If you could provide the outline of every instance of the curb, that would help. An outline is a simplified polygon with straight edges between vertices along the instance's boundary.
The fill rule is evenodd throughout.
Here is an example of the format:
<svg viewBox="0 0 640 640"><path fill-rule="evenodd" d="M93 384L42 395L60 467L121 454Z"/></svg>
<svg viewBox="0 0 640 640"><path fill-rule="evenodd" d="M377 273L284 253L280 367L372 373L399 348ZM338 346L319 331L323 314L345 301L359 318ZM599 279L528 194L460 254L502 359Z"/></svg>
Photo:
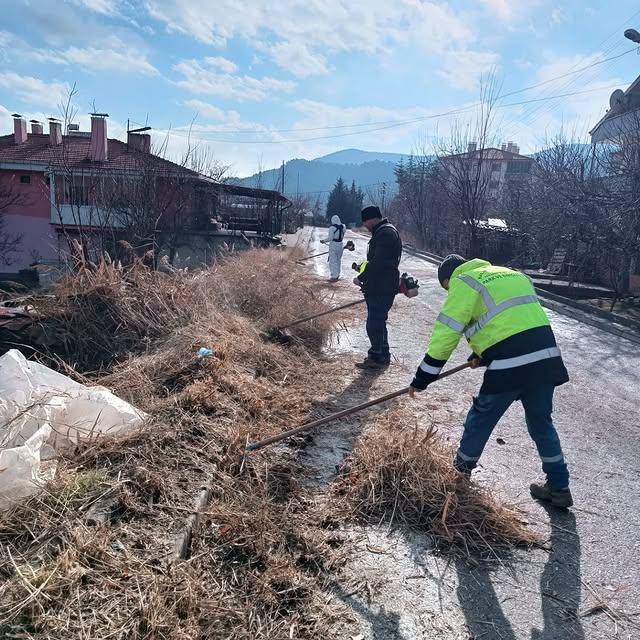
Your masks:
<svg viewBox="0 0 640 640"><path fill-rule="evenodd" d="M640 323L633 320L622 317L617 314L605 311L544 290L536 287L536 291L542 305L558 313L562 314L589 325L597 327L606 332L626 339L640 345ZM408 253L438 266L442 258L434 254L406 246L402 248Z"/></svg>

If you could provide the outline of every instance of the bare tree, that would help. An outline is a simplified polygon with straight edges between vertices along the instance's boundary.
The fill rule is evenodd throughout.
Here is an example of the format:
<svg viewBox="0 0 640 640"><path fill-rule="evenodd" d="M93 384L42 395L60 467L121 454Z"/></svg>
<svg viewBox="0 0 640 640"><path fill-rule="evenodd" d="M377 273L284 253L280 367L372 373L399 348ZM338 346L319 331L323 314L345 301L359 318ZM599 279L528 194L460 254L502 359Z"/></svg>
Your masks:
<svg viewBox="0 0 640 640"><path fill-rule="evenodd" d="M438 177L438 164L424 152L410 156L406 162L402 161L397 165L395 172L398 191L391 204L394 218L404 230L409 232L419 246L436 252L442 248L446 234L444 215L446 206Z"/></svg>
<svg viewBox="0 0 640 640"><path fill-rule="evenodd" d="M479 249L478 238L479 223L483 220L495 200L492 185L492 172L491 149L497 145L495 130L494 108L498 95L498 87L493 76L482 82L479 106L476 114L472 121L466 124L453 123L448 138L436 143L437 171L435 175L451 209L459 219L468 237L468 255L477 255Z"/></svg>
<svg viewBox="0 0 640 640"><path fill-rule="evenodd" d="M216 159L212 149L208 146L195 146L183 159L189 169L219 183L224 183L227 179L226 177L231 166L222 163Z"/></svg>
<svg viewBox="0 0 640 640"><path fill-rule="evenodd" d="M566 136L561 132L538 154L534 177L529 194L529 225L535 238L541 261L546 264L556 247L566 249L571 269L570 276L608 284L614 291L613 308L619 296L628 289L630 268L638 255L638 244L640 240L640 161L636 136L616 145L586 145Z"/></svg>
<svg viewBox="0 0 640 640"><path fill-rule="evenodd" d="M6 212L10 207L19 206L25 203L25 196L19 192L15 183L14 176L9 179L0 180L0 263L7 266L13 263L16 255L20 252L22 241L22 234L11 233L6 230Z"/></svg>
<svg viewBox="0 0 640 640"><path fill-rule="evenodd" d="M379 207L383 217L387 217L389 215L391 203L393 199L393 194L390 185L385 182L382 182L366 186L364 192L368 203Z"/></svg>

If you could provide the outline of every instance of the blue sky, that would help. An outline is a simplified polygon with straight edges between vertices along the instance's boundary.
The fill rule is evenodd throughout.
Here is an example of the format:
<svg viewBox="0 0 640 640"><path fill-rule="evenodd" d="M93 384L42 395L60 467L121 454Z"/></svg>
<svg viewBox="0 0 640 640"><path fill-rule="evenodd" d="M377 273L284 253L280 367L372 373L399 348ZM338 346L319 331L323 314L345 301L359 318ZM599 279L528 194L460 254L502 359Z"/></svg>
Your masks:
<svg viewBox="0 0 640 640"><path fill-rule="evenodd" d="M167 153L177 159L189 144L207 148L236 175L245 175L293 157L312 158L346 147L406 153L447 137L452 127L465 127L477 102L482 78L493 73L503 95L540 85L501 99L496 110L496 139L517 141L525 152L533 151L562 128L583 136L604 112L614 87L624 88L640 74L640 58L621 34L628 27L640 28L638 0L595 1L511 0L269 0L0 0L0 132L9 133L14 110L37 119L60 114L60 103L75 83L73 103L84 128L89 110L108 111L110 136L122 137L128 122L153 125L156 144L167 138ZM438 114L457 109L469 110L444 116Z"/></svg>

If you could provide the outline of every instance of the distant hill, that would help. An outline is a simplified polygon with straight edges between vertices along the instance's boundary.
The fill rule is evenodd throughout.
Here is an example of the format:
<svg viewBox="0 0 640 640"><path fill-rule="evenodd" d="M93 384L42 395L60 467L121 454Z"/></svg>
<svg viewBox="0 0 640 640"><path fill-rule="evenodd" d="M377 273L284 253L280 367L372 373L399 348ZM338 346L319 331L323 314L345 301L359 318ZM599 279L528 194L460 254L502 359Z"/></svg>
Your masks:
<svg viewBox="0 0 640 640"><path fill-rule="evenodd" d="M396 164L402 159L407 159L408 155L404 154L364 151L357 149L345 149L323 156L314 159L314 162L319 162L341 164L363 164L376 161L389 162Z"/></svg>
<svg viewBox="0 0 640 640"><path fill-rule="evenodd" d="M285 194L292 197L297 192L306 194L313 199L319 197L324 203L336 181L340 176L349 186L353 181L365 191L380 188L384 182L388 194L392 193L396 188L394 170L399 159L408 157L400 154L369 152L353 149L347 149L312 160L294 159L287 162L285 166ZM280 190L281 168L276 168L244 178L235 178L231 180L236 185Z"/></svg>

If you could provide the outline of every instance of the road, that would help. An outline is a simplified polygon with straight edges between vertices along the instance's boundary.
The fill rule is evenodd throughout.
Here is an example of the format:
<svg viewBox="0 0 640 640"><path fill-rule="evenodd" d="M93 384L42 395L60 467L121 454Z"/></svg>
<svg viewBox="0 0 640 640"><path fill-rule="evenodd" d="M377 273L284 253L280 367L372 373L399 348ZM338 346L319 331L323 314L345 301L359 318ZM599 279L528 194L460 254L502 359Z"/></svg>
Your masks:
<svg viewBox="0 0 640 640"><path fill-rule="evenodd" d="M429 552L427 542L417 534L390 535L384 531L368 530L365 536L390 550L386 554L356 553L348 568L355 582L361 579L374 586L371 602L356 596L343 598L353 612L359 633L374 639L603 640L640 636L640 485L637 461L640 438L640 379L638 347L630 341L547 310L572 380L557 390L554 415L570 470L575 506L569 513L544 509L529 498L528 483L541 478L540 462L525 427L521 405L513 406L499 424L473 477L479 482L490 485L497 495L519 506L529 523L549 536L549 550L520 551L513 563L471 568L464 563L448 563ZM331 348L344 381L332 404L341 408L408 384L424 353L430 331L445 294L437 282L435 265L406 254L400 267L420 279L420 296L410 300L400 296L390 316L389 329L394 364L378 377L352 372L351 365L365 356L367 344L362 311L346 324ZM433 422L456 444L466 412L481 382L482 371L468 371L434 385L414 403L416 419L423 425ZM371 415L317 435L314 444L304 455L321 483L328 481ZM367 238L350 233L357 246L356 254L344 253L342 281L333 286L337 300L353 299L351 262L365 254ZM316 230L308 237L310 254L322 251L324 230ZM328 266L323 257L308 262L309 270L328 279ZM462 343L451 362L462 362L469 353Z"/></svg>

